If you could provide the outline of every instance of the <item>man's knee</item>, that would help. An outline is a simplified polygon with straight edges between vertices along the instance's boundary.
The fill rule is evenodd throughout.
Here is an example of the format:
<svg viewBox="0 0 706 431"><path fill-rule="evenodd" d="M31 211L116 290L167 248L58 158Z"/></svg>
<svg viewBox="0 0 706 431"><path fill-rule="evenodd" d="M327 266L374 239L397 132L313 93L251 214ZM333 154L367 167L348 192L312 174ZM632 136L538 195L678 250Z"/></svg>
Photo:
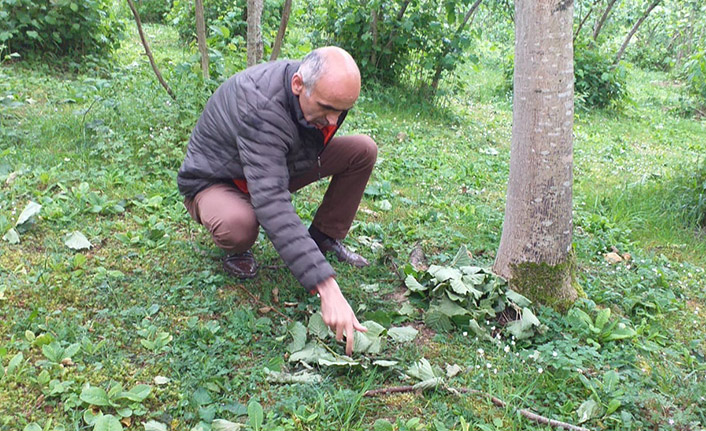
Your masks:
<svg viewBox="0 0 706 431"><path fill-rule="evenodd" d="M359 156L361 162L372 167L375 163L377 158L378 148L376 142L370 137L366 135L359 135L357 142L357 146L359 149Z"/></svg>
<svg viewBox="0 0 706 431"><path fill-rule="evenodd" d="M259 225L254 214L244 213L239 214L228 214L224 215L215 223L208 227L217 246L230 253L240 253L249 250L257 239Z"/></svg>

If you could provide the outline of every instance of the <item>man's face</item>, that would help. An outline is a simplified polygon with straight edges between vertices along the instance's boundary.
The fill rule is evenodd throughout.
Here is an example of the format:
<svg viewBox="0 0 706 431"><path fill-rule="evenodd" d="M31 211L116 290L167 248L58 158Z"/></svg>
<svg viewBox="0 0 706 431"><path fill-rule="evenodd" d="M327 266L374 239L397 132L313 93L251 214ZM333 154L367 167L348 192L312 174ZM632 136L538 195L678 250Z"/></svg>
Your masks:
<svg viewBox="0 0 706 431"><path fill-rule="evenodd" d="M318 128L323 128L330 125L336 125L341 114L345 111L350 110L353 106L358 95L358 91L347 90L339 85L328 82L329 80L322 78L310 89L304 86L300 76L295 74L292 81L292 89L294 94L299 96L300 107L307 122Z"/></svg>

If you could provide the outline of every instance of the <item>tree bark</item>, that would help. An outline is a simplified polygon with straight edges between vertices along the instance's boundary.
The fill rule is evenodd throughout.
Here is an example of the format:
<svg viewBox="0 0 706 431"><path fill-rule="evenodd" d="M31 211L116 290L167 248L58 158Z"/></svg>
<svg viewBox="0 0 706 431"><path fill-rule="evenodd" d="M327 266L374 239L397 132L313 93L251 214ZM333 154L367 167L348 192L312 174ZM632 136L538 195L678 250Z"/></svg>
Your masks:
<svg viewBox="0 0 706 431"><path fill-rule="evenodd" d="M626 37L617 54L614 60L613 64L617 65L622 57L630 41L633 36L637 31L640 26L645 20L651 12L662 0L656 0L650 4L650 5L643 15L640 17Z"/></svg>
<svg viewBox="0 0 706 431"><path fill-rule="evenodd" d="M247 0L247 66L250 67L260 62L263 57L263 44L261 30L261 19L263 7L263 0Z"/></svg>
<svg viewBox="0 0 706 431"><path fill-rule="evenodd" d="M270 57L270 61L273 61L277 59L280 53L289 19L291 12L292 0L285 0L283 7L282 15L280 25Z"/></svg>
<svg viewBox="0 0 706 431"><path fill-rule="evenodd" d="M163 78L157 66L146 38L143 31L141 22L139 14L132 0L127 0L136 22L137 27L139 35L147 56L148 56L151 66L157 78L160 83L170 96L172 99L176 100L176 96L172 90Z"/></svg>
<svg viewBox="0 0 706 431"><path fill-rule="evenodd" d="M578 297L574 284L574 256L571 252L572 232L573 140L574 97L573 44L573 0L517 0L516 5L516 42L515 53L513 121L509 179L505 215L500 245L493 268L496 273L508 280L510 287L538 302L564 310Z"/></svg>
<svg viewBox="0 0 706 431"><path fill-rule="evenodd" d="M198 47L201 57L201 64L203 77L206 81L210 78L209 71L209 59L206 38L206 29L205 24L203 0L195 0L195 14L197 34L197 41Z"/></svg>
<svg viewBox="0 0 706 431"><path fill-rule="evenodd" d="M594 29L593 36L594 41L596 41L600 33L602 28L606 21L611 11L617 0L610 0L604 12L601 16L596 25Z"/></svg>

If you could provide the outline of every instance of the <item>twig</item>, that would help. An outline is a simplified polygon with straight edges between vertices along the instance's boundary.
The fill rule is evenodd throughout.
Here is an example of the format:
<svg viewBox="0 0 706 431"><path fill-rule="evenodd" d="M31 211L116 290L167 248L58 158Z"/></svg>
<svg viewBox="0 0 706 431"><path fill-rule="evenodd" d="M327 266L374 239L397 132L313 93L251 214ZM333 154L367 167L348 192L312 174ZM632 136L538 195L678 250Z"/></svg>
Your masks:
<svg viewBox="0 0 706 431"><path fill-rule="evenodd" d="M523 416L528 419L541 424L549 425L553 427L562 428L572 431L591 431L585 428L542 416L525 409L514 409ZM448 387L447 390L452 393L467 393L479 395L491 400L494 405L500 408L506 408L507 404L500 399L485 392L468 388L461 388L457 389ZM369 397L392 393L413 392L419 390L411 386L398 386L366 391L364 396Z"/></svg>
<svg viewBox="0 0 706 431"><path fill-rule="evenodd" d="M248 294L255 302L264 307L267 307L285 319L289 322L292 322L292 319L284 314L276 308L274 306L266 304L248 290L241 284L235 285Z"/></svg>

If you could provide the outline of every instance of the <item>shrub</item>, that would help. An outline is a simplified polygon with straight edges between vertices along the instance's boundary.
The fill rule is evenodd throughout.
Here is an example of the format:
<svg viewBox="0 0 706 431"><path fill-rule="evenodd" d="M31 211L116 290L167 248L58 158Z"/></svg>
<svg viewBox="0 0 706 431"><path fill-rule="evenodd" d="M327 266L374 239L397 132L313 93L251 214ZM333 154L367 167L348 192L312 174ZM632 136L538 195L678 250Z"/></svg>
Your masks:
<svg viewBox="0 0 706 431"><path fill-rule="evenodd" d="M602 54L595 48L587 46L577 46L575 50L574 66L575 78L575 91L582 99L587 107L604 108L621 101L627 97L626 76L627 72L622 65L613 66L611 58Z"/></svg>
<svg viewBox="0 0 706 431"><path fill-rule="evenodd" d="M702 99L706 98L706 51L702 51L692 56L684 65L682 71L682 75L686 80L690 90L694 94L701 97Z"/></svg>
<svg viewBox="0 0 706 431"><path fill-rule="evenodd" d="M43 55L48 53L60 56L74 57L92 54L105 55L111 53L117 46L122 30L122 25L111 11L112 0L0 0L0 44L5 44L8 52L16 52L24 56Z"/></svg>
<svg viewBox="0 0 706 431"><path fill-rule="evenodd" d="M169 13L172 7L172 0L137 0L135 3L142 22L163 23L167 14Z"/></svg>

